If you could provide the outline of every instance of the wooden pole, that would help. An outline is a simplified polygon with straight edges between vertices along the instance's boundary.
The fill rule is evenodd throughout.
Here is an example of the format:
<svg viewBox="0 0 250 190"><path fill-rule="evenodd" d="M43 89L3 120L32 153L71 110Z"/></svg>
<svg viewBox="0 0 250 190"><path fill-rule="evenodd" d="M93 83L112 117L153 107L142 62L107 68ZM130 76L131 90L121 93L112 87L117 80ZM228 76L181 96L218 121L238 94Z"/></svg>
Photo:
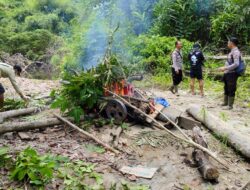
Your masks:
<svg viewBox="0 0 250 190"><path fill-rule="evenodd" d="M175 134L166 128L159 122L155 119L151 117L147 114L141 110L134 106L129 102L120 96L112 92L107 89L104 89L108 92L121 100L129 106L134 109L141 113L143 115L147 117L157 124L156 127L165 131L172 136L193 146L194 147L199 149L205 152L215 160L222 165L228 170L229 170L228 164L225 163L220 160L216 155L206 148L196 143L191 139L189 138L190 139L183 138Z"/></svg>
<svg viewBox="0 0 250 190"><path fill-rule="evenodd" d="M115 154L119 154L120 153L119 151L104 143L96 137L89 133L81 129L77 126L72 123L66 119L57 114L54 113L54 114L58 119L74 129L88 137L104 147L105 149L115 153Z"/></svg>

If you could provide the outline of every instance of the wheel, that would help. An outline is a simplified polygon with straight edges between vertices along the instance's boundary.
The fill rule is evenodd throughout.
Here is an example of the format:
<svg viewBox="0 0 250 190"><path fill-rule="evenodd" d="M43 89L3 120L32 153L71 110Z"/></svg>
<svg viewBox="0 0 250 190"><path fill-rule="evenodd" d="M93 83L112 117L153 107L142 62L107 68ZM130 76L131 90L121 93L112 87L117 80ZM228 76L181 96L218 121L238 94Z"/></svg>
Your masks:
<svg viewBox="0 0 250 190"><path fill-rule="evenodd" d="M105 109L107 117L110 119L114 119L114 123L117 124L121 124L127 117L127 109L123 102L119 100L115 99L110 99L112 100L109 100L107 105Z"/></svg>

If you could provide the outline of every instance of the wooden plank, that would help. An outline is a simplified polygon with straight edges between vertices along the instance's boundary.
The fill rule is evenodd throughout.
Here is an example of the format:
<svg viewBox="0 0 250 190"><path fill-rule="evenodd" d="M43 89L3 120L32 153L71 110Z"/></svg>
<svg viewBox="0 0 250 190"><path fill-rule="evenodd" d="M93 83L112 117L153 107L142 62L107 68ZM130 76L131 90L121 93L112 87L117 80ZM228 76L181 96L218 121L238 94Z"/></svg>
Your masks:
<svg viewBox="0 0 250 190"><path fill-rule="evenodd" d="M187 130L191 130L196 126L200 127L202 126L201 122L195 120L186 113L172 107L168 107L163 110L163 114L165 115L174 122L178 122L178 125L182 128L186 129ZM163 116L158 114L157 119L163 122L168 122L168 120Z"/></svg>
<svg viewBox="0 0 250 190"><path fill-rule="evenodd" d="M185 113L181 115L178 119L178 124L183 128L187 130L193 130L194 127L199 126L197 127L202 127L202 123L198 121L195 120L191 117L185 112Z"/></svg>
<svg viewBox="0 0 250 190"><path fill-rule="evenodd" d="M162 111L165 107L164 106L160 104L156 104L155 106L156 110L151 114L148 115L154 119L159 115L159 112L157 111ZM154 121L150 118L148 118L147 117L146 122L151 123Z"/></svg>
<svg viewBox="0 0 250 190"><path fill-rule="evenodd" d="M168 117L171 121L176 122L177 122L179 117L181 116L183 112L179 110L172 107L167 107L169 108L164 108L166 109L162 110L162 113ZM167 118L166 118L161 114L160 113L157 117L157 119L163 122L168 122Z"/></svg>

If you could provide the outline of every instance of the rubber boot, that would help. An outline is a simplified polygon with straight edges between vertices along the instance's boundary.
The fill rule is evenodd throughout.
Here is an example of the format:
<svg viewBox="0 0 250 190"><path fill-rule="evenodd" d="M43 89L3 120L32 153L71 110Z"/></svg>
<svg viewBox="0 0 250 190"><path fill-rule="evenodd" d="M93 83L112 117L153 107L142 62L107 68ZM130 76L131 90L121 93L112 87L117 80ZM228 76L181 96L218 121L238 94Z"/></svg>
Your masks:
<svg viewBox="0 0 250 190"><path fill-rule="evenodd" d="M175 84L174 88L176 96L180 96L178 92L178 86L176 85Z"/></svg>
<svg viewBox="0 0 250 190"><path fill-rule="evenodd" d="M173 85L169 88L169 92L170 91L174 94L175 94L174 89L174 85Z"/></svg>
<svg viewBox="0 0 250 190"><path fill-rule="evenodd" d="M231 110L233 109L233 105L234 103L235 97L229 97L228 100L228 107L229 105L228 109Z"/></svg>
<svg viewBox="0 0 250 190"><path fill-rule="evenodd" d="M228 102L229 98L227 95L224 95L224 100L223 104L220 105L222 106L228 106Z"/></svg>

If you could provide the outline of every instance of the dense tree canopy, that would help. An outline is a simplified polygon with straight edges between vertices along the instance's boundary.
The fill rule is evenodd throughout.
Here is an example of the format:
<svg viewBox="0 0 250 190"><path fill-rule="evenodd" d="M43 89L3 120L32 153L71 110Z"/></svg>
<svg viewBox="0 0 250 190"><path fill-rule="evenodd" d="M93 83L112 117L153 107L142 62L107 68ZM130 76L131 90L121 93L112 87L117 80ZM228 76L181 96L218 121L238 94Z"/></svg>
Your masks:
<svg viewBox="0 0 250 190"><path fill-rule="evenodd" d="M177 38L184 39L194 42L199 42L209 47L216 47L217 52L221 47L225 47L225 43L230 36L235 36L239 38L242 45L246 51L249 51L250 34L250 2L247 0L134 0L97 0L93 1L89 0L43 0L39 1L27 0L0 0L0 51L5 52L10 54L21 53L32 60L50 61L58 66L62 62L66 67L70 65L77 65L83 68L88 64L92 65L91 61L98 62L105 50L110 32L119 24L119 31L115 34L113 46L113 50L123 59L127 62L132 62L138 60L135 53L132 48L135 42L141 40L140 35L144 35L143 39L150 35L165 37L169 39Z"/></svg>

